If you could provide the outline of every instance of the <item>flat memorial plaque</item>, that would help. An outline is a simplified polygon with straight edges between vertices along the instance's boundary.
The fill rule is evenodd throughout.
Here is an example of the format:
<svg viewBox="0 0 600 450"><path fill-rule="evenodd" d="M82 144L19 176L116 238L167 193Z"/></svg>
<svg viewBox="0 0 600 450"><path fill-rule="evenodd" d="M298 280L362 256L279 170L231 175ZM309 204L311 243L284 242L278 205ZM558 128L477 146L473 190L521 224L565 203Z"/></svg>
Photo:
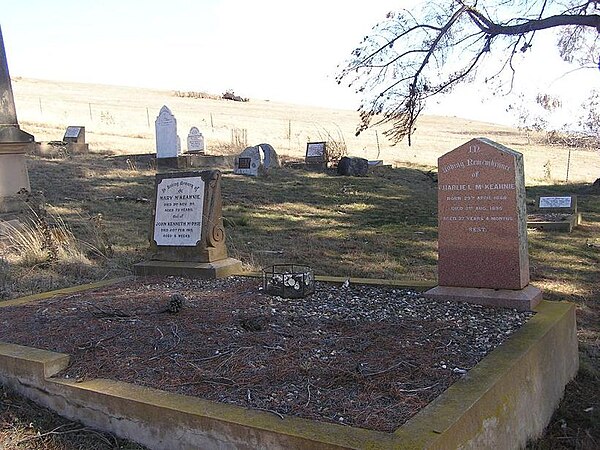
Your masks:
<svg viewBox="0 0 600 450"><path fill-rule="evenodd" d="M202 219L204 200L204 191L205 183L201 177L186 177L182 178L163 178L157 186L156 203L156 211L154 227L154 240L157 246L196 246L201 239Z"/></svg>
<svg viewBox="0 0 600 450"><path fill-rule="evenodd" d="M539 197L539 208L571 208L572 200L573 199L569 196L565 197Z"/></svg>
<svg viewBox="0 0 600 450"><path fill-rule="evenodd" d="M311 143L307 143L307 147L306 156L308 158L317 158L324 157L325 151L325 147L326 143L324 142L313 142Z"/></svg>
<svg viewBox="0 0 600 450"><path fill-rule="evenodd" d="M81 127L77 126L68 126L65 133L64 137L67 138L78 138L79 135L81 131Z"/></svg>
<svg viewBox="0 0 600 450"><path fill-rule="evenodd" d="M238 168L241 169L250 169L251 167L251 158L244 157L240 157L238 160Z"/></svg>

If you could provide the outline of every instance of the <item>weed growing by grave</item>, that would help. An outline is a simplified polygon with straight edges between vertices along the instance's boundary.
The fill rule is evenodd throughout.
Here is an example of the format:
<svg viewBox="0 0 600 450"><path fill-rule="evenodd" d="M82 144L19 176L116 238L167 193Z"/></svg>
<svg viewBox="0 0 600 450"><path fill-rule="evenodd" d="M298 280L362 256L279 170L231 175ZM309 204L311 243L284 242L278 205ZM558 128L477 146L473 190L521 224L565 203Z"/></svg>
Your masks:
<svg viewBox="0 0 600 450"><path fill-rule="evenodd" d="M12 287L14 283L10 270L10 266L8 262L2 257L0 257L0 300L2 300L10 297L12 291Z"/></svg>
<svg viewBox="0 0 600 450"><path fill-rule="evenodd" d="M347 145L341 128L336 124L334 124L336 128L335 135L327 129L323 127L318 127L319 129L317 141L326 141L327 157L327 162L331 166L335 166L342 157L347 155Z"/></svg>
<svg viewBox="0 0 600 450"><path fill-rule="evenodd" d="M31 210L31 215L29 220L17 226L7 224L6 229L7 252L9 256L16 264L26 267L40 266L45 267L65 261L69 263L78 262L85 264L89 263L81 244L75 237L71 230L59 215L40 215Z"/></svg>

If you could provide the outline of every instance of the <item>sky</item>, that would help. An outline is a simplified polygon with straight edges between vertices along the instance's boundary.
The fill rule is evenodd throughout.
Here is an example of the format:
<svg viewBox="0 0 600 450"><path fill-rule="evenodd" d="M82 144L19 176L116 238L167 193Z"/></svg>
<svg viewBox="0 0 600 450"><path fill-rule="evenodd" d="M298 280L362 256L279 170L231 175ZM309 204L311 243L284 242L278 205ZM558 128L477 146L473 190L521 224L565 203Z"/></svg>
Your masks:
<svg viewBox="0 0 600 450"><path fill-rule="evenodd" d="M372 0L368 2L348 0L305 0L294 2L274 0L103 0L17 0L4 2L0 19L11 76L56 80L178 90L192 90L219 94L230 88L243 97L356 110L360 100L347 85L338 86L334 80L338 65L342 64L360 41L388 11L416 4L411 0ZM431 102L427 111L437 113L507 123L504 104L478 86L468 86L442 102ZM523 77L531 87L548 86L560 90L562 82L557 78L565 71L558 60L551 59L545 51L537 51Z"/></svg>

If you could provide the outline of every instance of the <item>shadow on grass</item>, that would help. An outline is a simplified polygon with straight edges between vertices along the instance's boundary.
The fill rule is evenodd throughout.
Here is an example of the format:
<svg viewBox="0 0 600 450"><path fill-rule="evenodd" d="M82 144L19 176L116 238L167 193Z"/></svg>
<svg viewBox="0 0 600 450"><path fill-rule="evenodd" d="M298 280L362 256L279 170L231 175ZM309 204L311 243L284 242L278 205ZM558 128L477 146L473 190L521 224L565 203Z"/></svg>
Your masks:
<svg viewBox="0 0 600 450"><path fill-rule="evenodd" d="M341 276L361 276L385 278L435 278L437 226L437 206L436 185L418 169L387 169L366 177L344 177L333 174L281 169L262 177L252 178L226 175L223 182L224 214L232 246L240 257L260 266L284 262L308 263L319 274Z"/></svg>
<svg viewBox="0 0 600 450"><path fill-rule="evenodd" d="M559 301L571 301L578 305L577 320L580 360L580 369L576 379L567 385L564 397L552 418L544 436L536 442L529 444L528 448L539 450L546 449L595 449L600 447L600 289L600 248L595 246L600 243L600 192L595 191L589 184L561 184L531 187L527 189L528 201L533 205L537 196L556 196L577 195L578 210L583 215L583 224L570 233L533 231L529 233L529 245L532 268L532 280L543 290L545 299Z"/></svg>

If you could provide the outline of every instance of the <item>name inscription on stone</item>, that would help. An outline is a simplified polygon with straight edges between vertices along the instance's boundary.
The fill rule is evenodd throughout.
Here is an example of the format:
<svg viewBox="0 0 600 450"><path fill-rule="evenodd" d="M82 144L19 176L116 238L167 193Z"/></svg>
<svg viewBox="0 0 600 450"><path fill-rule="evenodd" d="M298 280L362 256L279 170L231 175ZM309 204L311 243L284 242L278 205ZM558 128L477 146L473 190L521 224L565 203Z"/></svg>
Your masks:
<svg viewBox="0 0 600 450"><path fill-rule="evenodd" d="M453 286L500 289L522 289L528 282L528 269L524 180L523 175L522 154L483 138L478 138L470 141L439 158L438 163L438 281L441 286Z"/></svg>
<svg viewBox="0 0 600 450"><path fill-rule="evenodd" d="M511 158L505 158L497 152L491 156L488 151L482 151L481 145L473 143L463 150L462 154L454 153L452 161L440 161L439 174L439 210L441 222L449 222L461 227L467 233L488 233L497 224L517 221L517 216L515 206L515 182L514 163ZM458 181L452 184L451 180Z"/></svg>
<svg viewBox="0 0 600 450"><path fill-rule="evenodd" d="M323 157L325 152L325 147L326 143L324 142L314 142L312 143L307 143L307 146L306 157L310 158L319 157Z"/></svg>
<svg viewBox="0 0 600 450"><path fill-rule="evenodd" d="M569 195L568 197L540 197L539 202L539 208L571 208L572 199Z"/></svg>
<svg viewBox="0 0 600 450"><path fill-rule="evenodd" d="M153 238L158 246L195 246L201 240L202 220L202 215L204 200L204 182L201 177L185 177L181 178L163 178L157 186L156 201L156 209Z"/></svg>

